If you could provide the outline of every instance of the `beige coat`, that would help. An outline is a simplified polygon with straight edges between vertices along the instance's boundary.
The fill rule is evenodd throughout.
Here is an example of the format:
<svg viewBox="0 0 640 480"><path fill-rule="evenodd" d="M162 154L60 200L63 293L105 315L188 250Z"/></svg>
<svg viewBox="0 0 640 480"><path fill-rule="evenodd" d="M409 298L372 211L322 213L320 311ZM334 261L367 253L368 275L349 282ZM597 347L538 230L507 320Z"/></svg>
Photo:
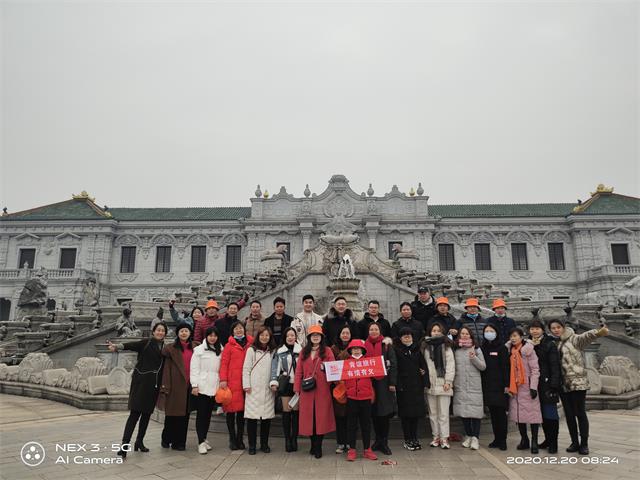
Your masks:
<svg viewBox="0 0 640 480"><path fill-rule="evenodd" d="M598 338L597 329L590 330L581 334L576 334L574 330L570 327L566 327L558 343L558 349L560 354L563 380L563 389L566 393L568 391L589 390L589 383L582 351L590 344Z"/></svg>
<svg viewBox="0 0 640 480"><path fill-rule="evenodd" d="M275 393L270 389L271 368L273 352L258 350L251 347L247 350L244 362L242 376L243 389L251 388L251 392L245 394L244 417L250 419L269 419L275 417Z"/></svg>
<svg viewBox="0 0 640 480"><path fill-rule="evenodd" d="M424 348L424 357L428 367L429 378L431 387L427 390L427 394L438 396L440 395L453 396L453 385L455 377L455 357L451 347L443 345L444 350L445 372L445 377L437 377L436 367L434 362L430 356L429 348ZM451 388L447 391L444 390L444 384L446 383L450 384Z"/></svg>

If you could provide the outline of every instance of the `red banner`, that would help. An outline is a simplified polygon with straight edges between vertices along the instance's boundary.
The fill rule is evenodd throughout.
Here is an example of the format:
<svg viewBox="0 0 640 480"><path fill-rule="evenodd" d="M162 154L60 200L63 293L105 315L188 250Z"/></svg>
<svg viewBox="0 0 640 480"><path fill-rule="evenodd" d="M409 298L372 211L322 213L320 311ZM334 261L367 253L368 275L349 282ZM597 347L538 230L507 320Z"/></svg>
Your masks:
<svg viewBox="0 0 640 480"><path fill-rule="evenodd" d="M359 378L383 377L387 374L385 362L381 355L376 357L364 357L357 360L352 358L345 360L341 360L329 362L324 362L326 376L328 381L336 381Z"/></svg>

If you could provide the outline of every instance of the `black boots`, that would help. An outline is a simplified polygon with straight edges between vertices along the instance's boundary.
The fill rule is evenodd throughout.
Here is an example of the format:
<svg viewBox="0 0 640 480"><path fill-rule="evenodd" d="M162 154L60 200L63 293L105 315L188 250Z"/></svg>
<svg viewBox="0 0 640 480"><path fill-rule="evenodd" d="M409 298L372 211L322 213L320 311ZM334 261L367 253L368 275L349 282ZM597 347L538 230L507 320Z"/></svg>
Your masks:
<svg viewBox="0 0 640 480"><path fill-rule="evenodd" d="M518 423L518 428L521 436L521 440L519 444L516 446L517 450L526 450L530 448L529 437L528 439L527 428L527 424L523 423Z"/></svg>
<svg viewBox="0 0 640 480"><path fill-rule="evenodd" d="M145 453L150 451L149 450L143 443L142 440L136 440L135 444L134 445L134 451L140 451Z"/></svg>
<svg viewBox="0 0 640 480"><path fill-rule="evenodd" d="M588 437L581 437L581 442L578 451L580 455L589 455L588 441Z"/></svg>
<svg viewBox="0 0 640 480"><path fill-rule="evenodd" d="M539 454L538 439L539 424L531 424L531 437L532 435L531 444L531 453L534 454Z"/></svg>
<svg viewBox="0 0 640 480"><path fill-rule="evenodd" d="M379 443L379 451L383 453L385 455L392 455L392 452L388 444L388 439L384 436Z"/></svg>
<svg viewBox="0 0 640 480"><path fill-rule="evenodd" d="M251 419L247 421L248 445L249 443L248 454L251 455L256 455L257 431L257 420Z"/></svg>
<svg viewBox="0 0 640 480"><path fill-rule="evenodd" d="M559 420L555 420L543 419L542 427L544 432L545 438L544 442L541 443L537 446L541 449L547 449L549 454L556 454L558 450L558 442L559 424Z"/></svg>
<svg viewBox="0 0 640 480"><path fill-rule="evenodd" d="M282 417L283 429L285 441L285 451L290 452L294 451L293 448L291 425L292 423L292 412L283 412Z"/></svg>
<svg viewBox="0 0 640 480"><path fill-rule="evenodd" d="M314 457L318 459L322 457L323 453L322 452L322 446L323 436L321 435L312 435L311 438L311 448L310 453L314 455Z"/></svg>
<svg viewBox="0 0 640 480"><path fill-rule="evenodd" d="M270 431L271 420L261 420L260 429L260 450L265 453L270 453L270 448L268 444L269 437Z"/></svg>
<svg viewBox="0 0 640 480"><path fill-rule="evenodd" d="M297 441L299 428L299 411L291 411L292 416L291 419L292 420L291 439L292 451L298 451L298 445Z"/></svg>

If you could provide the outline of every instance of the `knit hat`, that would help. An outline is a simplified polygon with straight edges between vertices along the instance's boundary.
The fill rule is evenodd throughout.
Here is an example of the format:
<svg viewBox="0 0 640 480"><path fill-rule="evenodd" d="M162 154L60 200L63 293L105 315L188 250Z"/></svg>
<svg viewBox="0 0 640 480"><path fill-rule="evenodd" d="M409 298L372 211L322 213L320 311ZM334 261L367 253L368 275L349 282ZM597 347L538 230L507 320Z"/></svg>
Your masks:
<svg viewBox="0 0 640 480"><path fill-rule="evenodd" d="M407 335L412 335L412 338L414 334L412 329L408 327L402 327L399 331L399 336L401 337Z"/></svg>
<svg viewBox="0 0 640 480"><path fill-rule="evenodd" d="M180 321L176 327L176 335L178 335L179 331L184 328L190 329L189 330L191 335L192 333L193 335L193 328L189 323L182 321Z"/></svg>

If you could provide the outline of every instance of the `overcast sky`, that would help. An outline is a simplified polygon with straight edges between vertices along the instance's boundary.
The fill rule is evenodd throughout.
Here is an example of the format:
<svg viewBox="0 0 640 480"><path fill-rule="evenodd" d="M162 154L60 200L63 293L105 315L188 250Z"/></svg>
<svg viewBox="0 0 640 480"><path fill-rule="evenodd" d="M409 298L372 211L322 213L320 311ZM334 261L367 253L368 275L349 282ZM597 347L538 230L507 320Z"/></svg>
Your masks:
<svg viewBox="0 0 640 480"><path fill-rule="evenodd" d="M377 196L389 191L394 183L404 192L421 181L432 203L476 203L569 202L586 198L599 182L614 186L617 193L639 194L639 2L304 2L186 2L2 1L2 133L0 202L12 212L66 199L85 189L103 206L245 206L258 184L275 194L281 185L300 197L307 182L313 192L323 192L332 173L344 173L357 193L372 183Z"/></svg>

